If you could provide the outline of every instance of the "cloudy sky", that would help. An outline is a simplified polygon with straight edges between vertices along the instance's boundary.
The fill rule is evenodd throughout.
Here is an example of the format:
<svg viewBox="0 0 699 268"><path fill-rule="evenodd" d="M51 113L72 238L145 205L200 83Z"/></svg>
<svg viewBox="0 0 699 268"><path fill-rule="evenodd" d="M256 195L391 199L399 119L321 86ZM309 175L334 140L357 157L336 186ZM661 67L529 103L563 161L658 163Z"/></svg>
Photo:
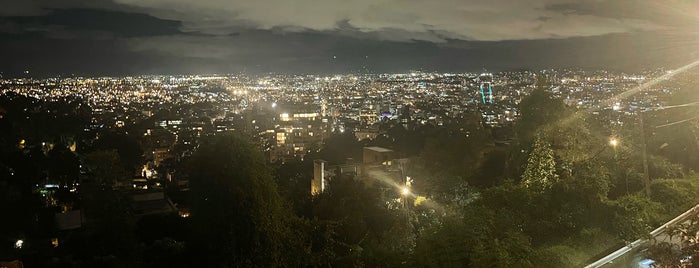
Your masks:
<svg viewBox="0 0 699 268"><path fill-rule="evenodd" d="M631 71L661 67L676 67L699 57L699 1L689 0L357 0L6 0L0 0L0 71L6 76L12 76L27 70L36 75L70 74L91 75L111 75L153 73L259 73L274 72L297 73L396 72L419 69L430 71L464 71L526 69L557 67L600 68Z"/></svg>

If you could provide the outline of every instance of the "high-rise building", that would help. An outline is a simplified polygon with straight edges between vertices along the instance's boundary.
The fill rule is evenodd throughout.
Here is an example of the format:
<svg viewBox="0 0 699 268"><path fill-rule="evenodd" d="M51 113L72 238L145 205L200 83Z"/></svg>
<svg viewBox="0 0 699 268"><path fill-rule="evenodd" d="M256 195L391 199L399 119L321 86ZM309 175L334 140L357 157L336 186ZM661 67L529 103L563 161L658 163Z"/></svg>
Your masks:
<svg viewBox="0 0 699 268"><path fill-rule="evenodd" d="M481 100L483 104L492 104L493 102L493 85L492 87L493 79L493 75L489 73L482 73L478 78L479 88L481 96Z"/></svg>

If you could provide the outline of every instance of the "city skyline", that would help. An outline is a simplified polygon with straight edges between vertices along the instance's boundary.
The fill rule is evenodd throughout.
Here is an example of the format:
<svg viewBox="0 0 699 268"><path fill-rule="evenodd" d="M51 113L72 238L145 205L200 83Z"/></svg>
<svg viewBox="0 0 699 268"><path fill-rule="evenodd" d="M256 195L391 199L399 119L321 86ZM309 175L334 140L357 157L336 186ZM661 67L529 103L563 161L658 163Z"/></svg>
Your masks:
<svg viewBox="0 0 699 268"><path fill-rule="evenodd" d="M319 0L26 0L0 0L0 153L0 209L8 220L0 221L0 267L366 267L690 267L699 257L699 52L699 2L684 0Z"/></svg>

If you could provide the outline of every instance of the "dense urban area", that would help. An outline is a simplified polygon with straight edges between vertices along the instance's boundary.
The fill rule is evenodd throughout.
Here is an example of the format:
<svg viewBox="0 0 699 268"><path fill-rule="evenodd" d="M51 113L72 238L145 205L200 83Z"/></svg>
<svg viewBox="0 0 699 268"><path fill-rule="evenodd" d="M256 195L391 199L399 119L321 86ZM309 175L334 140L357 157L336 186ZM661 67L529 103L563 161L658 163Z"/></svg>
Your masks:
<svg viewBox="0 0 699 268"><path fill-rule="evenodd" d="M697 72L676 73L662 69L636 73L563 69L485 73L434 73L311 75L200 75L108 77L0 78L0 230L0 261L21 261L25 267L550 267L582 267L647 236L650 232L699 203L699 140ZM663 242L634 252L629 262L651 259L659 265L690 264L699 242L688 238L680 249ZM684 230L699 230L699 226L687 225Z"/></svg>

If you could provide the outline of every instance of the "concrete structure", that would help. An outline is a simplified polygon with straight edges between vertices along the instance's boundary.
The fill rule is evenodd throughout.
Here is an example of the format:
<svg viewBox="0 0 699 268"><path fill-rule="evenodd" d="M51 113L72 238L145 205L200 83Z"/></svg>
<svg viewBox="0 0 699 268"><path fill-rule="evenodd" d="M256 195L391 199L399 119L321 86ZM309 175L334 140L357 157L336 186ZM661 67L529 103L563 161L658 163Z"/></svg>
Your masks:
<svg viewBox="0 0 699 268"><path fill-rule="evenodd" d="M379 165L384 164L390 165L390 161L393 157L394 151L392 150L380 147L363 147L363 165Z"/></svg>
<svg viewBox="0 0 699 268"><path fill-rule="evenodd" d="M163 191L147 191L143 192L133 192L131 198L133 203L131 203L134 215L138 217L147 215L158 214L163 214L174 213L178 211L176 207Z"/></svg>
<svg viewBox="0 0 699 268"><path fill-rule="evenodd" d="M349 158L346 163L337 165L330 166L327 161L318 159L314 161L314 175L311 181L311 193L314 195L324 192L329 182L336 176L344 176L353 177L359 180L362 176L362 165L359 163L355 163Z"/></svg>
<svg viewBox="0 0 699 268"><path fill-rule="evenodd" d="M346 163L342 164L329 166L327 162L319 159L314 161L314 174L311 183L311 193L315 195L324 192L328 184L335 176L341 176L351 178L361 181L367 185L372 185L376 183L382 184L382 187L390 188L398 185L403 186L408 185L406 178L405 170L409 164L409 159L395 159L393 150L380 147L363 147L363 159L361 163L348 159Z"/></svg>
<svg viewBox="0 0 699 268"><path fill-rule="evenodd" d="M313 178L311 182L311 192L313 195L317 195L325 190L326 182L326 172L325 168L327 163L328 162L320 159L316 159L318 160L314 160L314 174Z"/></svg>

